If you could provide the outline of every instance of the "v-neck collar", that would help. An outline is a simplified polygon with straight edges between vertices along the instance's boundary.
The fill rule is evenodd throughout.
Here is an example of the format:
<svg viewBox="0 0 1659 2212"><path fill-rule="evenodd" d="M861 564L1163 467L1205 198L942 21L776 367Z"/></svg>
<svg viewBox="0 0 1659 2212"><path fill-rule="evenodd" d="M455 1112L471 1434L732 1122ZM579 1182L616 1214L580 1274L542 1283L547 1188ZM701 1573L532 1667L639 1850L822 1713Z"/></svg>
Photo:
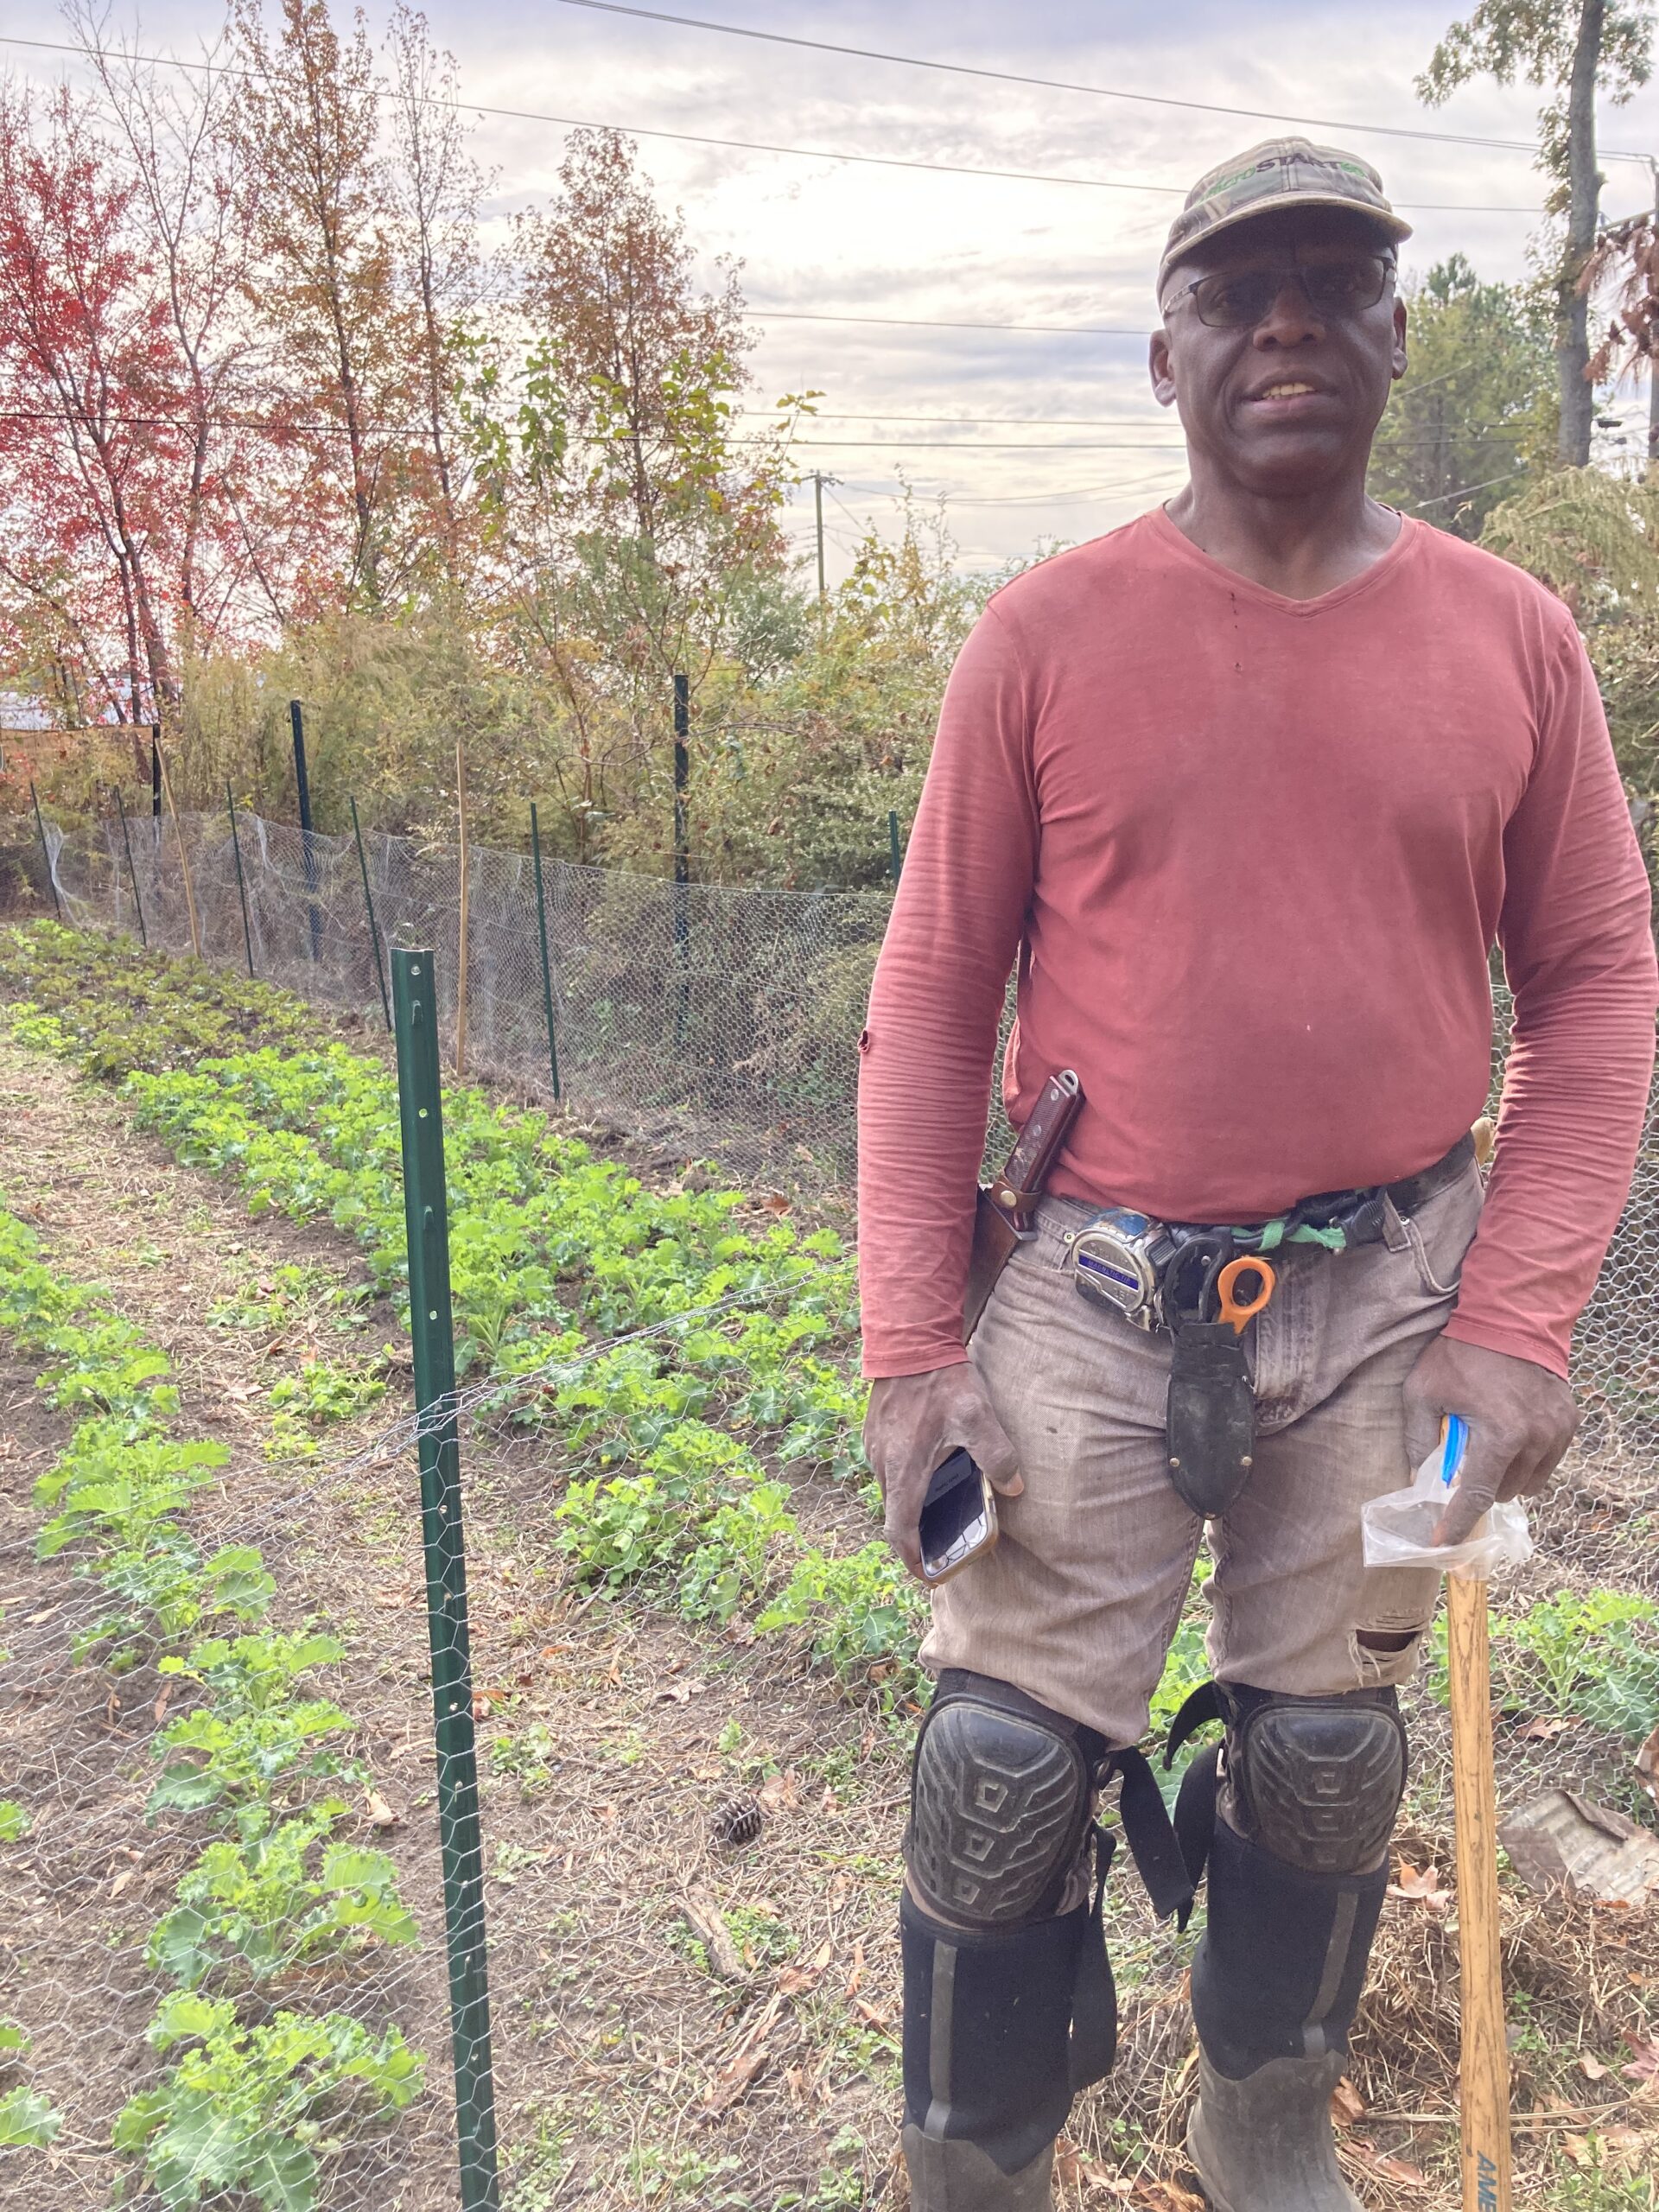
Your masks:
<svg viewBox="0 0 1659 2212"><path fill-rule="evenodd" d="M1401 527L1393 543L1379 558L1341 584L1314 598L1303 600L1281 594L1227 567L1189 539L1160 505L1142 518L1164 545L1198 567L1236 596L1246 599L1272 612L1300 619L1311 618L1338 608L1385 581L1404 562L1413 556L1426 525L1410 516L1401 515Z"/></svg>

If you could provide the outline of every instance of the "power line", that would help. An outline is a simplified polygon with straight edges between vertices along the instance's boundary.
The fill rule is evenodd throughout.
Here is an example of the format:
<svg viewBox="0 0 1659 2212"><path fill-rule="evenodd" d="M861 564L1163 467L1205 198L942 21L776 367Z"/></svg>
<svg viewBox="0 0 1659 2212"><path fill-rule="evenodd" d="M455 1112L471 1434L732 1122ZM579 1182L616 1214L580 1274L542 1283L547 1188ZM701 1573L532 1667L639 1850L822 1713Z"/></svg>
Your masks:
<svg viewBox="0 0 1659 2212"><path fill-rule="evenodd" d="M464 113L549 124L561 128L614 130L632 137L810 160L983 179L1185 198L1185 188L1140 181L999 168L856 153L840 149L811 149L562 116L423 95L419 105ZM194 61L174 56L117 54L113 55L74 45L0 34L0 42L86 58L92 57L257 80L260 73L211 62ZM1542 208L1459 203L1399 203L1406 211L1497 214L1539 214ZM378 87L371 92L377 100L388 96Z"/></svg>
<svg viewBox="0 0 1659 2212"><path fill-rule="evenodd" d="M810 322L906 328L1005 332L1088 336L1145 338L1151 334L1147 329L1065 324L944 320L923 318L852 315L795 310L751 305L742 309L747 319L772 321L791 320Z"/></svg>
<svg viewBox="0 0 1659 2212"><path fill-rule="evenodd" d="M1011 416L967 417L955 415L855 414L813 410L803 417L809 428L832 422L876 424L905 423L958 428L995 427L1075 427L1143 429L1173 427L1166 418L1069 418ZM1374 442L1393 446L1444 443L1446 437L1463 442L1475 436L1527 435L1524 428L1509 422L1452 424L1444 437L1439 435L1417 438L1383 435ZM762 409L736 410L741 417L777 422L774 411ZM835 441L856 444L862 441ZM798 437L791 442L809 442Z"/></svg>
<svg viewBox="0 0 1659 2212"><path fill-rule="evenodd" d="M1537 143L1414 128L1294 116L1268 111L1157 95L833 42L621 3L621 0L560 0L560 3L600 13L694 29L753 41L985 80L1192 111L1461 146L1537 154L1543 149ZM1604 149L1604 157L1646 162L1648 156Z"/></svg>
<svg viewBox="0 0 1659 2212"><path fill-rule="evenodd" d="M1424 508L1445 503L1513 480L1526 474L1523 469L1513 469L1491 479L1458 487L1453 490L1416 503L1403 512L1414 513L1421 512Z"/></svg>

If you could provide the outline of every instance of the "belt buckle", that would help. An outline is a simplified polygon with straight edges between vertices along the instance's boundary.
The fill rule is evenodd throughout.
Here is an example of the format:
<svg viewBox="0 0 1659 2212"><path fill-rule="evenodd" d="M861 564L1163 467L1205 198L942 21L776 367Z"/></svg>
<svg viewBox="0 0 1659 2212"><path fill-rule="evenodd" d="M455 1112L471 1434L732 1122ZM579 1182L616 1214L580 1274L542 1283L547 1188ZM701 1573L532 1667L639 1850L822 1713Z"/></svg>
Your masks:
<svg viewBox="0 0 1659 2212"><path fill-rule="evenodd" d="M1080 1295L1147 1333L1160 1322L1159 1276L1153 1251L1166 1234L1162 1224L1132 1209L1109 1208L1066 1237L1074 1284Z"/></svg>

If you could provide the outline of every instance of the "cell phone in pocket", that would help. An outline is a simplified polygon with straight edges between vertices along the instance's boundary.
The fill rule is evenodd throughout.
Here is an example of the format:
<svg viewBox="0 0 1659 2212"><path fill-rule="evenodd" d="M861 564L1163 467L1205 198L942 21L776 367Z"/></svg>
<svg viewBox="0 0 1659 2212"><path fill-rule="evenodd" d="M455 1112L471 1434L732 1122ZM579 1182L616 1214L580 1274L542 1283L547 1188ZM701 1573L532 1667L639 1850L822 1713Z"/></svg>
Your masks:
<svg viewBox="0 0 1659 2212"><path fill-rule="evenodd" d="M918 1532L924 1580L932 1585L941 1584L994 1548L999 1536L994 1492L987 1477L965 1449L957 1449L935 1471L931 1479L920 1515Z"/></svg>

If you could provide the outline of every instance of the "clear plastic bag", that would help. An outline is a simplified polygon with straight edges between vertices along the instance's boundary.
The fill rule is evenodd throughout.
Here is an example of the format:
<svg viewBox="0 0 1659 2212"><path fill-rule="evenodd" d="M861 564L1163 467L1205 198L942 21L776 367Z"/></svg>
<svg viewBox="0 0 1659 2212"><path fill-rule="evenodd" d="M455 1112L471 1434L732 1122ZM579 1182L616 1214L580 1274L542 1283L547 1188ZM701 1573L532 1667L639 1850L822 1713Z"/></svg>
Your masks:
<svg viewBox="0 0 1659 2212"><path fill-rule="evenodd" d="M1532 1555L1533 1547L1523 1505L1517 1500L1496 1503L1462 1542L1454 1545L1435 1544L1433 1535L1464 1459L1467 1440L1466 1425L1455 1414L1447 1420L1440 1445L1419 1467L1411 1487L1376 1497L1362 1510L1363 1557L1367 1567L1427 1566L1472 1580L1484 1580L1500 1567L1522 1565Z"/></svg>

